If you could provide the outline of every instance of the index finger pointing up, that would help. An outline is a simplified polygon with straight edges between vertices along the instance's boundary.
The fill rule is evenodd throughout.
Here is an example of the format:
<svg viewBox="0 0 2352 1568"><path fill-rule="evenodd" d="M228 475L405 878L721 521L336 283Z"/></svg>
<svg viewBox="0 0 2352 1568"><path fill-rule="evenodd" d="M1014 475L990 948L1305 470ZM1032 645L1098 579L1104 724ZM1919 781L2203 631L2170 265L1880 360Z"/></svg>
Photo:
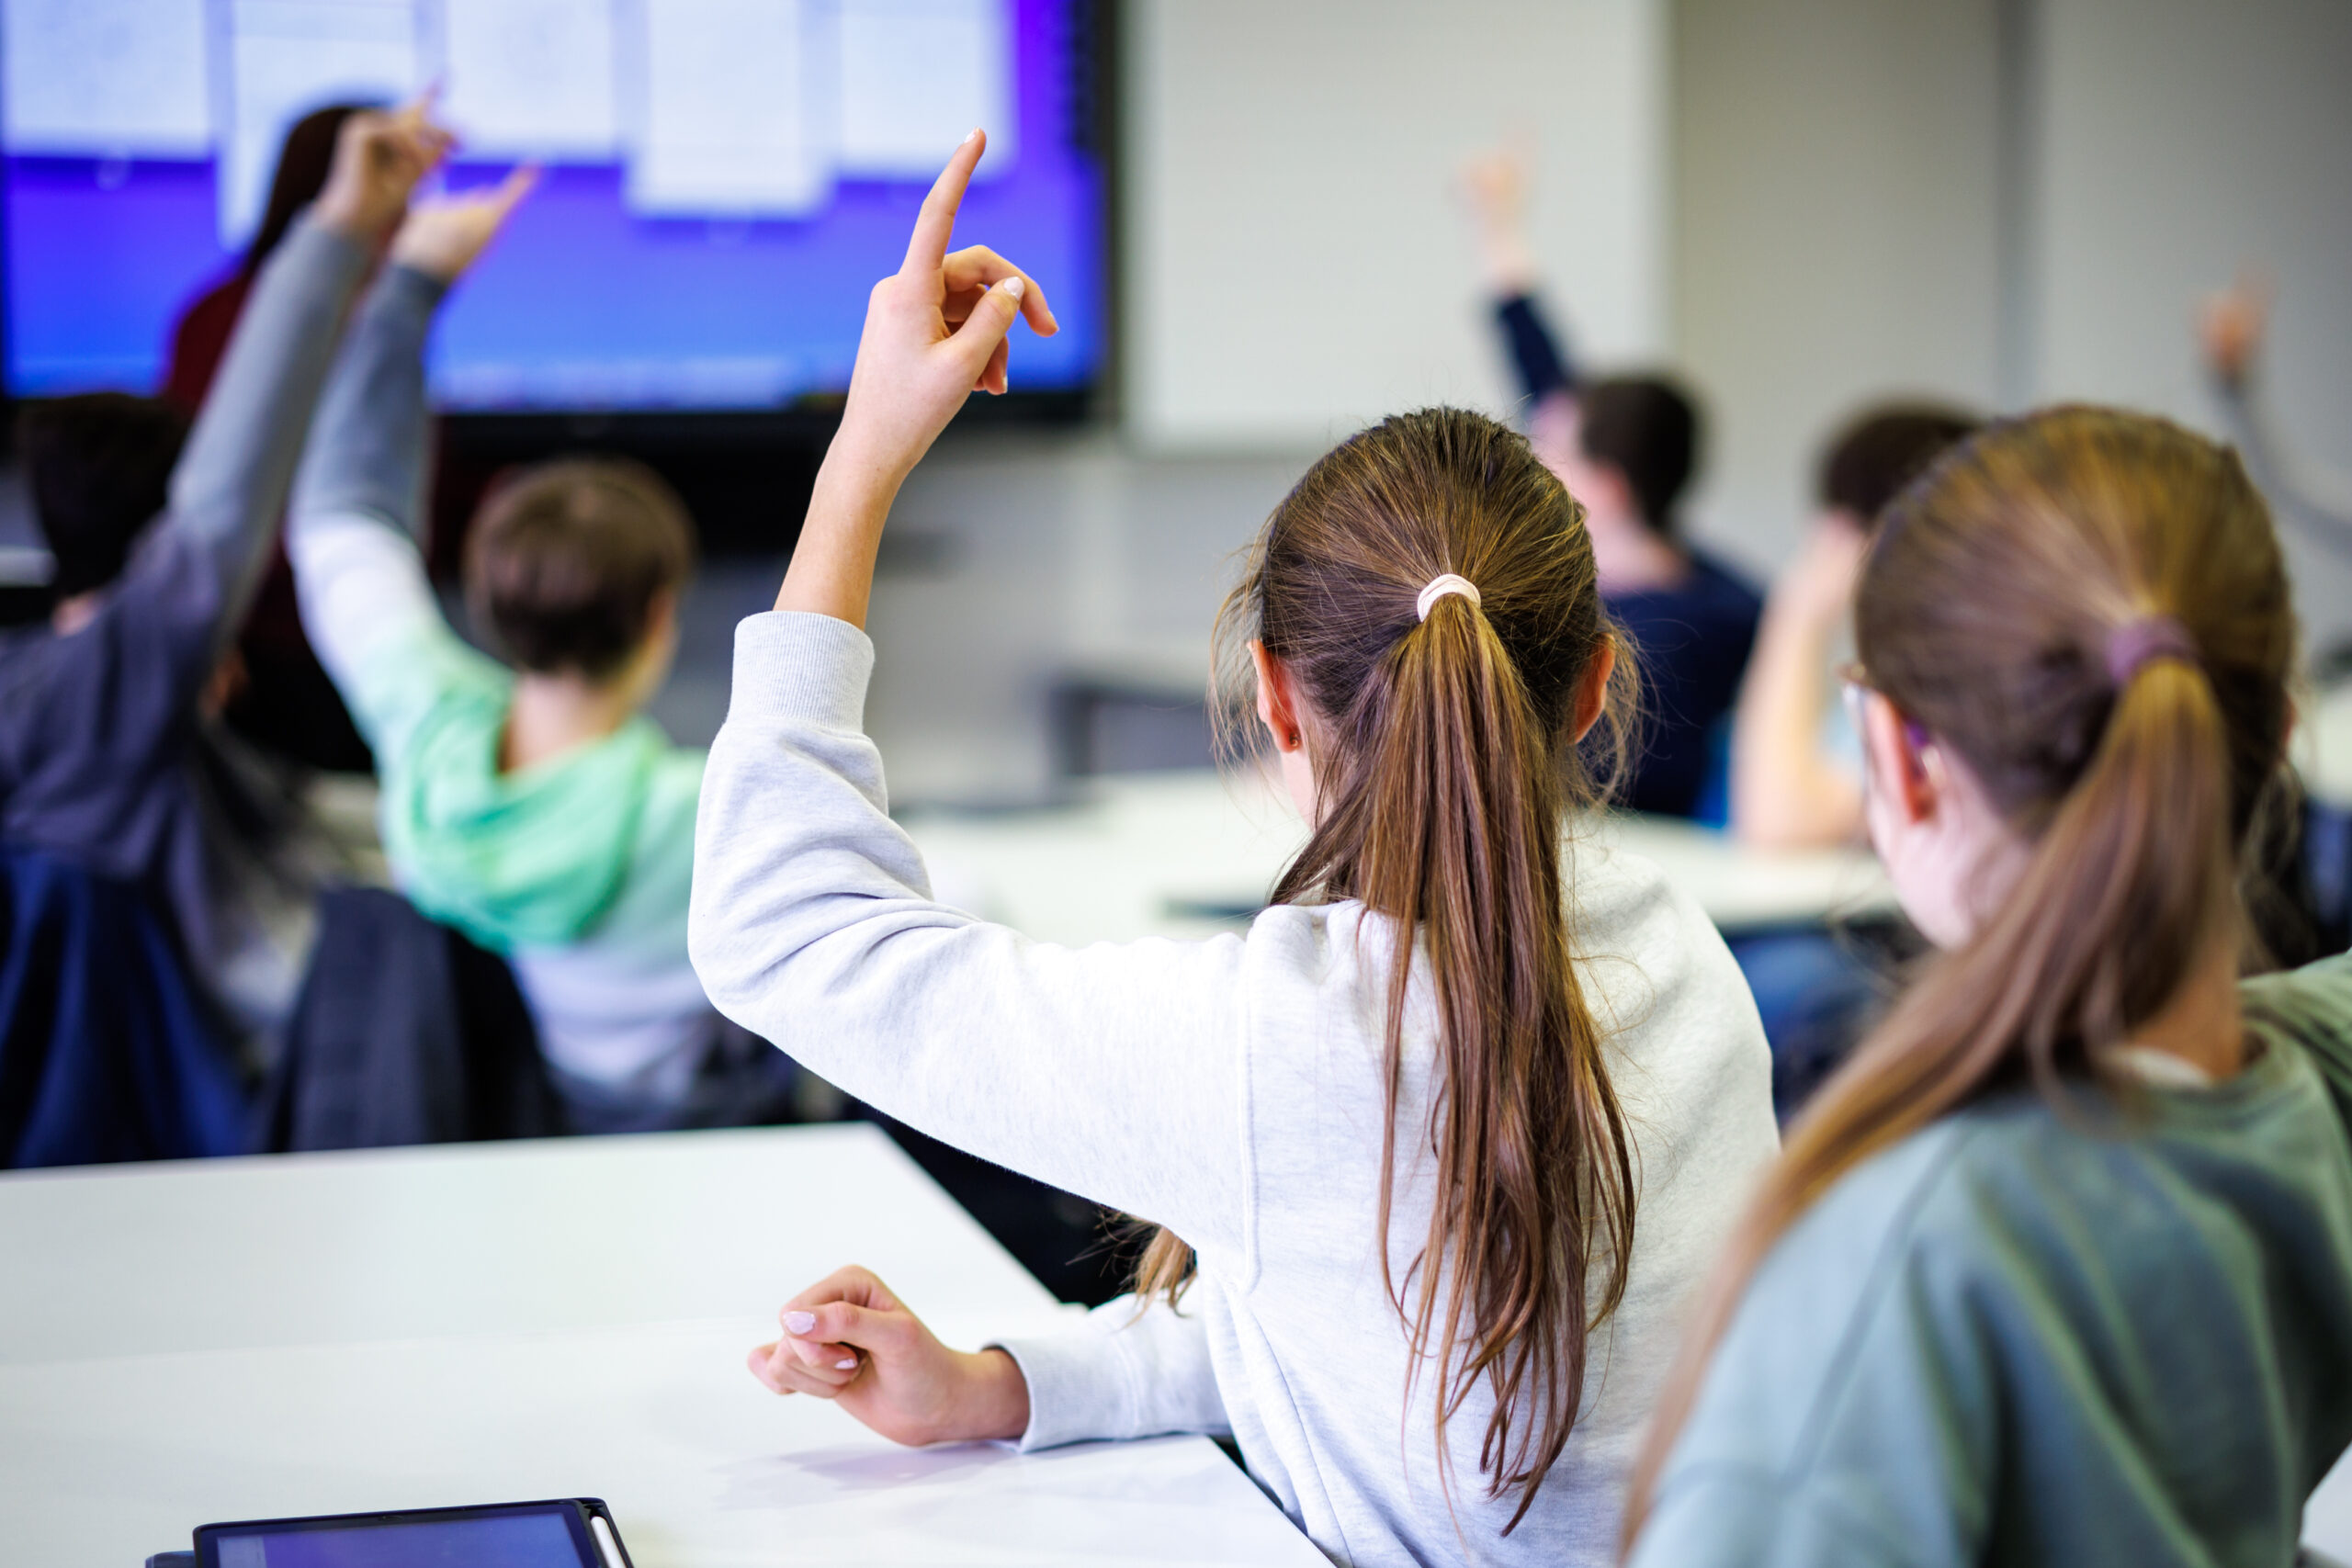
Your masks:
<svg viewBox="0 0 2352 1568"><path fill-rule="evenodd" d="M985 131L976 129L960 143L922 204L901 270L901 276L935 276L943 264L953 231L956 213L973 171L986 148Z"/></svg>

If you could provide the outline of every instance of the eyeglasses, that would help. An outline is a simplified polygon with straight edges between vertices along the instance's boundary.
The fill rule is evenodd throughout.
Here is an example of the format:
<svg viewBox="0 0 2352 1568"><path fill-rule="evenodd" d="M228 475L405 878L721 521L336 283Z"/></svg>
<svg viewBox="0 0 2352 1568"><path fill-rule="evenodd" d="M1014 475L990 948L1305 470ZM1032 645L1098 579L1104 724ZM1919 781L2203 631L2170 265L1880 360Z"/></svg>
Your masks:
<svg viewBox="0 0 2352 1568"><path fill-rule="evenodd" d="M1924 727L1905 714L1870 682L1867 672L1860 663L1849 662L1840 667L1837 673L1841 686L1841 698L1857 742L1866 747L1866 697L1874 694L1883 698L1902 719L1906 739L1915 751L1923 751L1933 744L1933 738Z"/></svg>

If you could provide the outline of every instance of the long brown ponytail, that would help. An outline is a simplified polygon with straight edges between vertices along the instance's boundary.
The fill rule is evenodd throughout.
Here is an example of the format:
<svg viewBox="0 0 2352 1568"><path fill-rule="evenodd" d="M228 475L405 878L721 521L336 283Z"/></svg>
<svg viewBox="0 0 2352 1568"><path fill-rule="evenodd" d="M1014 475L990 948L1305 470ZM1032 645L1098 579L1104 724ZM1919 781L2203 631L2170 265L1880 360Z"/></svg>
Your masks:
<svg viewBox="0 0 2352 1568"><path fill-rule="evenodd" d="M2162 421L2102 410L2061 409L1990 428L1948 456L1891 506L1857 593L1858 648L1871 684L1911 721L1963 761L2030 848L2018 881L1967 944L1938 959L1803 1113L1708 1288L1636 1469L1624 1525L1630 1547L1718 1342L1750 1277L1781 1235L1842 1176L1878 1152L1996 1087L2030 1081L2061 1103L2071 1084L2113 1081L2110 1052L2163 1012L2222 943L2245 940L2235 863L2282 757L2295 630L2281 558L2267 512L2233 454ZM2187 633L2174 657L2115 659L2119 640L2149 625Z"/></svg>
<svg viewBox="0 0 2352 1568"><path fill-rule="evenodd" d="M1248 574L1220 616L1220 642L1229 652L1254 634L1301 687L1322 807L1311 838L1272 893L1277 903L1352 898L1418 931L1437 1016L1442 1069L1429 1128L1396 1126L1413 941L1395 942L1385 997L1385 1120L1377 1237L1385 1282L1410 1336L1413 1365L1435 1367L1439 1464L1448 1466L1447 1424L1482 1383L1494 1394L1478 1461L1491 1496L1519 1491L1514 1528L1566 1443L1581 1404L1589 1334L1620 1302L1633 1235L1635 1183L1627 1125L1604 1067L1600 1033L1580 992L1564 908L1560 840L1565 808L1590 798L1590 772L1572 733L1584 673L1610 643L1580 508L1515 434L1479 414L1433 409L1394 418L1349 440L1317 463L1271 516ZM1433 1156L1433 1202L1421 1250L1400 1280L1391 1268L1388 1236L1399 1149ZM1173 1293L1190 1274L1190 1250L1162 1230L1138 1269L1138 1288ZM1482 598L1439 597L1419 620L1418 592L1447 571L1469 578Z"/></svg>

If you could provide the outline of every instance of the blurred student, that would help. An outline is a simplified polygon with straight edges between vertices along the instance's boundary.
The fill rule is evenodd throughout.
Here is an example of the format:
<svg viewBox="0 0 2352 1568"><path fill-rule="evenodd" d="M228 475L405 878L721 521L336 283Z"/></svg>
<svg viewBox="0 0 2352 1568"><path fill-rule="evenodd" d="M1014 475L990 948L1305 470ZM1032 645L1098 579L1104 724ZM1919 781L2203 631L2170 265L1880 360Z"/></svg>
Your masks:
<svg viewBox="0 0 2352 1568"><path fill-rule="evenodd" d="M2208 300L2199 319L2199 337L2205 363L2222 406L2233 438L2238 443L2253 475L2274 503L2316 538L2341 550L2352 550L2352 480L2342 475L2314 471L2292 459L2278 432L2256 376L2270 308L2267 289L2255 280L2243 281Z"/></svg>
<svg viewBox="0 0 2352 1568"><path fill-rule="evenodd" d="M1701 441L1701 417L1690 395L1671 378L1648 374L1583 379L1542 317L1535 298L1538 276L1524 226L1525 174L1518 155L1506 150L1475 161L1464 175L1498 317L1529 404L1528 433L1535 449L1585 508L1604 606L1640 655L1644 685L1643 740L1623 798L1635 809L1686 816L1708 812L1719 781L1724 724L1737 696L1756 636L1762 601L1743 577L1682 536L1679 502L1696 467Z"/></svg>
<svg viewBox="0 0 2352 1568"><path fill-rule="evenodd" d="M2265 506L2230 452L2153 417L2067 408L1987 428L1894 504L1863 570L1857 607L1869 829L1907 911L1944 953L1802 1118L1710 1288L1628 1503L1632 1562L1642 1568L1815 1563L2132 1565L2294 1562L2305 1499L2352 1437L2352 959L2241 983L2238 855L2282 765L2296 637L2288 583Z"/></svg>
<svg viewBox="0 0 2352 1568"><path fill-rule="evenodd" d="M418 908L508 959L539 1030L541 1048L579 1131L618 1131L774 1118L789 1094L789 1065L713 1011L688 958L686 924L703 751L673 746L641 709L666 679L676 643L678 600L694 561L691 525L674 492L646 468L616 459L568 459L522 470L494 488L469 530L464 590L476 622L513 668L474 650L446 622L415 541L427 439L424 352L436 308L527 191L533 175L520 169L496 188L420 207L401 229L331 380L294 492L288 540L306 627L379 761L383 842L399 887Z"/></svg>
<svg viewBox="0 0 2352 1568"><path fill-rule="evenodd" d="M1823 452L1817 475L1817 515L1804 550L1773 585L1734 720L1731 767L1731 826L1743 840L1768 849L1811 848L1855 842L1863 837L1860 746L1845 714L1832 700L1837 668L1849 654L1853 584L1882 510L1931 460L1975 429L1975 422L1951 410L1888 404L1856 415ZM1754 993L1772 1051L1775 1111L1785 1124L1865 1033L1892 996L1894 972L1911 953L1911 933L1883 922L1826 928L1817 924L1739 934L1730 944Z"/></svg>
<svg viewBox="0 0 2352 1568"><path fill-rule="evenodd" d="M706 775L692 937L697 966L719 1004L755 1031L800 1043L811 1065L853 1094L955 1145L1162 1225L1140 1266L1137 1297L1094 1318L1092 1333L967 1360L893 1357L921 1336L866 1337L854 1276L784 1317L788 1338L754 1355L771 1387L832 1393L893 1436L1058 1441L1167 1430L1231 1430L1255 1476L1328 1554L1360 1565L1451 1560L1469 1540L1482 1561L1600 1562L1610 1551L1626 1462L1691 1280L1773 1145L1759 1030L1736 970L1704 916L1645 862L1563 847L1564 814L1588 796L1575 743L1603 718L1616 655L1576 502L1520 437L1480 414L1438 409L1391 419L1328 453L1275 511L1225 619L1227 651L1247 636L1261 722L1312 836L1247 935L1065 950L934 903L920 854L887 814L879 760L861 724L873 647L862 631L881 529L898 487L974 388L1002 390L1012 319L1054 330L1042 291L984 247L946 254L956 206L985 142L976 132L926 199L900 273L876 288L841 430L828 452L776 610L740 626L731 708Z"/></svg>
<svg viewBox="0 0 2352 1568"><path fill-rule="evenodd" d="M315 768L364 773L371 766L366 748L302 633L288 563L274 536L268 559L235 641L245 677L224 706L228 727L260 746ZM342 104L318 109L294 123L283 141L261 223L236 267L186 307L175 326L161 398L189 420L202 408L262 268L293 228L297 216L318 197L328 177L340 131L361 107Z"/></svg>
<svg viewBox="0 0 2352 1568"><path fill-rule="evenodd" d="M1731 780L1732 827L1743 840L1771 849L1817 848L1856 842L1863 836L1860 746L1833 701L1838 648L1849 635L1853 586L1883 509L1939 455L1974 431L1979 422L1956 411L1933 406L1892 404L1864 410L1842 429L1821 454L1816 479L1816 516L1802 552L1773 583L1734 719Z"/></svg>
<svg viewBox="0 0 2352 1568"><path fill-rule="evenodd" d="M288 782L232 743L217 721L237 673L232 642L276 540L292 472L350 300L417 180L442 158L447 139L416 109L352 117L343 127L324 189L255 276L247 309L183 452L177 416L151 400L103 394L31 407L25 415L23 448L37 515L57 559L56 604L48 627L14 635L0 653L0 833L10 845L48 851L150 888L171 915L191 971L211 992L231 1029L254 1050L292 1003L312 935L322 849L305 826Z"/></svg>

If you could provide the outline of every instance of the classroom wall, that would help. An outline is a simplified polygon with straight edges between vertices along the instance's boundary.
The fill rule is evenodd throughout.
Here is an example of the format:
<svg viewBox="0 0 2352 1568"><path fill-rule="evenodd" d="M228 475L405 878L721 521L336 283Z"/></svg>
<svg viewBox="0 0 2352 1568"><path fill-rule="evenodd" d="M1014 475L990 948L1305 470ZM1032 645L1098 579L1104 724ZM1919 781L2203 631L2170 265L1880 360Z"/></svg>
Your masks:
<svg viewBox="0 0 2352 1568"><path fill-rule="evenodd" d="M1665 338L1666 0L1130 0L1124 16L1125 404L1129 434L1157 451L1261 451L1321 446L1396 409L1441 400L1500 409L1508 400L1455 177L1463 159L1514 132L1530 139L1544 164L1534 229L1587 345L1607 357L1655 353Z"/></svg>
<svg viewBox="0 0 2352 1568"><path fill-rule="evenodd" d="M1674 343L1677 359L1707 400L1710 448L1692 521L1697 533L1762 576L1791 552L1809 513L1814 452L1858 404L1892 393L1925 394L1988 408L1999 394L2002 265L2000 18L1998 0L1939 0L1934 5L1889 5L1881 0L1677 0L1672 21Z"/></svg>
<svg viewBox="0 0 2352 1568"><path fill-rule="evenodd" d="M2352 6L2335 0L2039 0L2034 20L2038 158L2031 203L2033 396L2123 401L2218 430L2190 334L2198 300L2248 265L2273 277L2278 293L2266 384L2283 432L2307 459L2352 475ZM2310 644L2318 650L2352 637L2352 555L2290 533L2288 543Z"/></svg>

